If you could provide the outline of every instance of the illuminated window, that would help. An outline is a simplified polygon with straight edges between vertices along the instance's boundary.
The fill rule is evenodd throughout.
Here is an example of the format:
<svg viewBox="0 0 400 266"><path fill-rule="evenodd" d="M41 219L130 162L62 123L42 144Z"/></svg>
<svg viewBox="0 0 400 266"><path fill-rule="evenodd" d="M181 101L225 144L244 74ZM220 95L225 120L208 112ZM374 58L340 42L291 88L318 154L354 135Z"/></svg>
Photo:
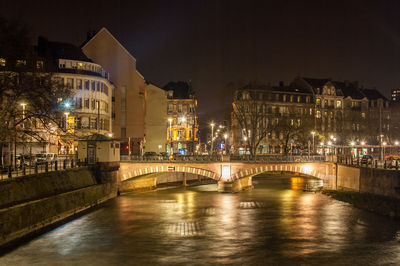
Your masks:
<svg viewBox="0 0 400 266"><path fill-rule="evenodd" d="M16 63L17 66L21 66L26 65L26 60L17 60Z"/></svg>
<svg viewBox="0 0 400 266"><path fill-rule="evenodd" d="M77 79L76 81L77 85L76 83L77 89L81 90L82 88L82 79Z"/></svg>
<svg viewBox="0 0 400 266"><path fill-rule="evenodd" d="M68 88L74 88L74 79L72 78L67 78L66 80L66 84Z"/></svg>
<svg viewBox="0 0 400 266"><path fill-rule="evenodd" d="M340 109L342 105L342 102L341 101L337 101L336 104L336 108Z"/></svg>
<svg viewBox="0 0 400 266"><path fill-rule="evenodd" d="M36 68L39 69L43 69L44 64L43 61L39 60L36 62Z"/></svg>
<svg viewBox="0 0 400 266"><path fill-rule="evenodd" d="M4 67L6 64L6 60L4 58L0 58L0 66Z"/></svg>

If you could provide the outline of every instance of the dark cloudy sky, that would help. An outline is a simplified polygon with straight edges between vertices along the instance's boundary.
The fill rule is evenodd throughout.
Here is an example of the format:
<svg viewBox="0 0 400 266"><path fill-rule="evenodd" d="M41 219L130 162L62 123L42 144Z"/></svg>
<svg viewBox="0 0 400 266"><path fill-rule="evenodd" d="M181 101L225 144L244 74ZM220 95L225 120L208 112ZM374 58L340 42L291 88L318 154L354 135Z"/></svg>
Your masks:
<svg viewBox="0 0 400 266"><path fill-rule="evenodd" d="M87 30L107 27L134 56L139 70L148 81L163 87L168 81L191 80L198 96L200 117L203 121L221 118L225 107L229 107L230 96L219 93L228 82L255 80L276 83L281 80L288 82L297 76L328 77L340 80L358 81L366 87L376 87L387 96L392 88L400 88L400 1L370 1L366 0L344 1L291 1L287 0L273 1L219 1L215 0L157 1L68 1L1 1L0 14L7 17L18 17L31 27L33 37L43 35L52 40L70 42L78 45L85 40Z"/></svg>

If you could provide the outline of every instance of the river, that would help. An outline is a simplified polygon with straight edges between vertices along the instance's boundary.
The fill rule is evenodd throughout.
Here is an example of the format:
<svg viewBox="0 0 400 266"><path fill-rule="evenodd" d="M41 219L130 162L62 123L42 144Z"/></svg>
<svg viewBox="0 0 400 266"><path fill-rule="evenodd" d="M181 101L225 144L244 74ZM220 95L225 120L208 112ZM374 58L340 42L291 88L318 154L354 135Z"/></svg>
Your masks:
<svg viewBox="0 0 400 266"><path fill-rule="evenodd" d="M216 192L216 185L211 185L163 190L153 192L125 194L78 218L20 245L0 258L0 265L199 265L203 264L266 265L272 264L315 265L365 265L400 264L400 222L355 208L349 204L332 199L320 193L304 192L302 187L315 181L297 177L285 178L255 179L254 189L235 194L224 194Z"/></svg>

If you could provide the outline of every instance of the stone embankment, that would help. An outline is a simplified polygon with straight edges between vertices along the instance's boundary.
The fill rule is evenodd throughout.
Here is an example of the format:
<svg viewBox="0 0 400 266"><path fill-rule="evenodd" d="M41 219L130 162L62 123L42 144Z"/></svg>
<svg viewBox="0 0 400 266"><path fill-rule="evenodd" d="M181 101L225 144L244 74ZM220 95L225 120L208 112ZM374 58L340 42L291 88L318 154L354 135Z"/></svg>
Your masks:
<svg viewBox="0 0 400 266"><path fill-rule="evenodd" d="M325 190L324 193L338 200L350 203L359 208L367 210L384 215L400 218L400 171L397 171L389 169L379 169L357 166L351 166L339 164L338 163L336 179L336 190Z"/></svg>
<svg viewBox="0 0 400 266"><path fill-rule="evenodd" d="M0 182L0 247L5 247L10 245L19 239L33 234L53 224L61 221L82 211L97 205L117 195L116 166L111 167L108 172L103 166L95 169L83 168L37 174L4 181ZM104 170L99 173L99 169Z"/></svg>

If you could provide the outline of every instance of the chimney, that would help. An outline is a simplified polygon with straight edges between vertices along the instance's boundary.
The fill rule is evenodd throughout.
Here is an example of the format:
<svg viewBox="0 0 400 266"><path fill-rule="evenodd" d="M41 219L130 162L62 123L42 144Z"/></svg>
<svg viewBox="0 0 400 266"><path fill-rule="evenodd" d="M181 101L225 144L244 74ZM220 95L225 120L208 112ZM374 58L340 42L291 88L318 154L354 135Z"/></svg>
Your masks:
<svg viewBox="0 0 400 266"><path fill-rule="evenodd" d="M358 81L354 81L353 83L356 88L358 88L359 84L359 82Z"/></svg>
<svg viewBox="0 0 400 266"><path fill-rule="evenodd" d="M279 81L279 87L283 87L284 85L284 81Z"/></svg>
<svg viewBox="0 0 400 266"><path fill-rule="evenodd" d="M348 80L344 80L344 83L346 87L347 87L349 83Z"/></svg>

